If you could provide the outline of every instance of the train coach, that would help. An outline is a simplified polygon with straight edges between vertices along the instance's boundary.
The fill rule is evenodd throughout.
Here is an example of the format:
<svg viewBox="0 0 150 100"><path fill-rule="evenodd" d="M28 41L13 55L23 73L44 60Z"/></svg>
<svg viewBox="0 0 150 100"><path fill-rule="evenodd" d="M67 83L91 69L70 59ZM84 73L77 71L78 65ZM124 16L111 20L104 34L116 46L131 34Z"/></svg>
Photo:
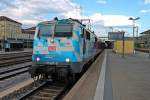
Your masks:
<svg viewBox="0 0 150 100"><path fill-rule="evenodd" d="M78 20L74 19L60 19L62 20L54 19L56 20L42 22L37 25L35 34L34 38L32 59L33 63L32 67L30 67L29 71L32 77L34 77L41 74L45 76L47 79L49 75L52 79L54 79L58 76L64 77L68 77L72 79L73 79L77 76L76 75L80 74L83 69L84 64L86 64L97 52L98 51L96 47L97 38L95 34L93 32L86 28L87 27Z"/></svg>

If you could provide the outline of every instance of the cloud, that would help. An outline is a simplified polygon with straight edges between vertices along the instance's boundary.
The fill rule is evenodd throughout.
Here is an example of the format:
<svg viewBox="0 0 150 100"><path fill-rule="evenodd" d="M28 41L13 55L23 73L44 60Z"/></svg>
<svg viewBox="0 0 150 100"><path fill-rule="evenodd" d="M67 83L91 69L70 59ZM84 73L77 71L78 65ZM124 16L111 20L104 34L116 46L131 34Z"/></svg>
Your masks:
<svg viewBox="0 0 150 100"><path fill-rule="evenodd" d="M103 15L103 19L105 23L105 26L127 26L132 24L132 22L128 20L129 18L129 16L121 15Z"/></svg>
<svg viewBox="0 0 150 100"><path fill-rule="evenodd" d="M51 20L53 16L54 17L57 16L63 18L67 18L86 19L91 19L91 23L96 31L97 33L101 31L101 32L105 33L105 27L112 26L125 26L132 25L132 21L130 21L128 20L129 16L121 15L104 15L100 13L94 13L88 16L83 15L82 13L82 9L79 4L77 4L70 0L11 0L14 2L10 2L10 0L1 0L0 3L2 5L6 7L4 7L0 6L0 15L1 15L7 16L15 20L19 21L23 23L23 27L27 27L32 26L38 23L39 22L47 20ZM2 4L2 1L5 1L5 3L3 2ZM14 6L9 6L9 5L13 5Z"/></svg>
<svg viewBox="0 0 150 100"><path fill-rule="evenodd" d="M109 27L120 27L121 29L125 27L130 27L132 25L132 21L128 20L129 16L121 15L103 15L99 13L96 13L88 17L91 18L93 21L92 25L93 23L95 31L96 32L98 36L106 36L106 34L109 30L110 32Z"/></svg>
<svg viewBox="0 0 150 100"><path fill-rule="evenodd" d="M46 20L48 19L44 16L49 16L51 14L61 16L65 16L66 13L67 15L73 11L75 12L76 10L75 6L76 7L78 7L78 5L69 0L13 0L13 3L8 0L2 0L0 1L1 5L6 6L4 7L0 6L0 15L4 15L12 18L21 22L23 22L23 24L35 24L39 22L40 21Z"/></svg>
<svg viewBox="0 0 150 100"><path fill-rule="evenodd" d="M100 13L95 13L91 15L87 16L82 15L80 14L81 10L80 11L78 14L71 14L70 12L69 16L72 17L71 18L86 19L90 19L91 21L91 25L92 23L93 28L99 37L100 35L105 36L106 36L106 29L107 31L110 26L115 27L120 27L122 30L122 28L131 27L132 29L132 21L127 19L132 16L118 15L104 15ZM69 18L68 16L66 13L66 16L66 17Z"/></svg>
<svg viewBox="0 0 150 100"><path fill-rule="evenodd" d="M106 4L108 2L105 0L97 0L96 2L99 4Z"/></svg>
<svg viewBox="0 0 150 100"><path fill-rule="evenodd" d="M144 9L139 12L143 13L150 13L150 9Z"/></svg>
<svg viewBox="0 0 150 100"><path fill-rule="evenodd" d="M17 8L13 3L14 0L9 1L11 0L1 0L0 3L0 4L5 6L8 7Z"/></svg>
<svg viewBox="0 0 150 100"><path fill-rule="evenodd" d="M49 14L54 15L56 15L67 18L73 17L71 18L84 19L91 19L93 23L101 24L99 23L101 23L107 26L110 25L110 26L115 25L129 25L128 16L118 15L103 15L100 13L90 14L92 15L87 16L81 15L82 10L80 6L80 5L77 4L69 0L15 0L13 4L13 5L17 7L10 6L6 7L1 10L0 11L0 15L5 15L12 18L16 20L18 20L24 24L35 24L40 21L47 20L51 19L50 18L48 19L44 16L49 16ZM8 2L10 0L6 0L8 4L9 6L9 3L12 4L11 2Z"/></svg>
<svg viewBox="0 0 150 100"><path fill-rule="evenodd" d="M78 15L70 14L70 17L74 18L83 19L91 19L92 23L94 24L98 24L102 25L103 23L103 26L125 26L130 25L133 23L129 20L128 20L130 16L120 15L103 15L100 13L97 13L93 14L89 16L83 16L79 14Z"/></svg>
<svg viewBox="0 0 150 100"><path fill-rule="evenodd" d="M150 0L144 0L145 5L146 4L150 4Z"/></svg>

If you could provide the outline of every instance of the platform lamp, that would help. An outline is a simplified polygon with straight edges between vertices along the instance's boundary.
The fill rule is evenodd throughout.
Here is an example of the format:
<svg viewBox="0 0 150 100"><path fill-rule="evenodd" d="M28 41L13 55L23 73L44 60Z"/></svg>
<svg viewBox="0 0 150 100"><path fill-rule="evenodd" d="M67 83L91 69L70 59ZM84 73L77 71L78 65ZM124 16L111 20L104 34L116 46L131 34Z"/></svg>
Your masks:
<svg viewBox="0 0 150 100"><path fill-rule="evenodd" d="M140 17L136 17L136 18L131 17L127 20L132 20L133 30L133 42L135 42L135 38L134 40L135 36L135 29L134 31L135 27L135 21L140 19ZM135 49L134 50L134 55L135 53ZM135 43L133 44L135 45ZM133 47L135 48L135 46Z"/></svg>

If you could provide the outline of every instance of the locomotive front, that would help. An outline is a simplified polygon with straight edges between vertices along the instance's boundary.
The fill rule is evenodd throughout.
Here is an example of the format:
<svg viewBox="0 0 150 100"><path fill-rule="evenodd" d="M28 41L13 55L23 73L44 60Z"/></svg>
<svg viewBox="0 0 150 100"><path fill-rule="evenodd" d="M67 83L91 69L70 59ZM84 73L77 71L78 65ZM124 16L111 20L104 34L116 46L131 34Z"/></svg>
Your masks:
<svg viewBox="0 0 150 100"><path fill-rule="evenodd" d="M75 65L79 62L81 61L80 56L76 51L77 48L80 53L79 48L79 42L76 35L74 39L73 30L73 23L67 20L62 20L60 21L51 21L43 22L37 25L36 31L34 39L33 47L33 51L32 60L34 65L30 68L30 72L32 76L39 75L37 74L42 74L47 75L55 73L55 74L60 72L66 75L68 73L65 73L64 68L67 68L69 65L70 69L74 72L72 73L76 73L81 69L77 67L75 69L71 68L70 66Z"/></svg>
<svg viewBox="0 0 150 100"><path fill-rule="evenodd" d="M70 24L56 24L49 23L45 24L39 24L37 28L37 30L34 41L33 56L33 61L37 64L51 64L65 62L73 62L75 61L73 52L72 39L72 27L74 27Z"/></svg>

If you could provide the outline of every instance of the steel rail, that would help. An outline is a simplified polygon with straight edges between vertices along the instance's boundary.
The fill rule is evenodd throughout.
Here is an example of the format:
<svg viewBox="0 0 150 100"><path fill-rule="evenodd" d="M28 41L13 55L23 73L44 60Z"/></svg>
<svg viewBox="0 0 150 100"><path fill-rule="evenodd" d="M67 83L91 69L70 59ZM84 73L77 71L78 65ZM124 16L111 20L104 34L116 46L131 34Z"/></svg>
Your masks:
<svg viewBox="0 0 150 100"><path fill-rule="evenodd" d="M31 61L31 57L30 56L28 57L20 58L7 60L1 61L0 62L0 67L4 67L7 66L21 63L27 61L25 62L30 61Z"/></svg>
<svg viewBox="0 0 150 100"><path fill-rule="evenodd" d="M41 85L35 88L22 96L17 100L23 100L31 98L35 100L38 98L42 98L42 100L47 100L48 97L50 100L54 99L62 93L60 92L63 92L65 88L65 84L64 83L61 87L60 84L50 84L49 82L43 82ZM43 94L46 94L48 96L45 96ZM38 95L35 93L40 93ZM49 83L50 85L47 84ZM43 95L44 96L40 96L42 95ZM44 90L45 88L45 92Z"/></svg>
<svg viewBox="0 0 150 100"><path fill-rule="evenodd" d="M28 65L26 66L20 67L12 69L7 70L2 72L0 72L0 75L12 72L18 70L25 68L27 68L31 66L32 65Z"/></svg>
<svg viewBox="0 0 150 100"><path fill-rule="evenodd" d="M23 68L25 69L14 73L13 72L9 72L12 74L9 74L9 73L5 75L6 74L2 74L0 77L0 81L4 81L3 80L11 78L17 75L22 74L28 72L28 68Z"/></svg>

